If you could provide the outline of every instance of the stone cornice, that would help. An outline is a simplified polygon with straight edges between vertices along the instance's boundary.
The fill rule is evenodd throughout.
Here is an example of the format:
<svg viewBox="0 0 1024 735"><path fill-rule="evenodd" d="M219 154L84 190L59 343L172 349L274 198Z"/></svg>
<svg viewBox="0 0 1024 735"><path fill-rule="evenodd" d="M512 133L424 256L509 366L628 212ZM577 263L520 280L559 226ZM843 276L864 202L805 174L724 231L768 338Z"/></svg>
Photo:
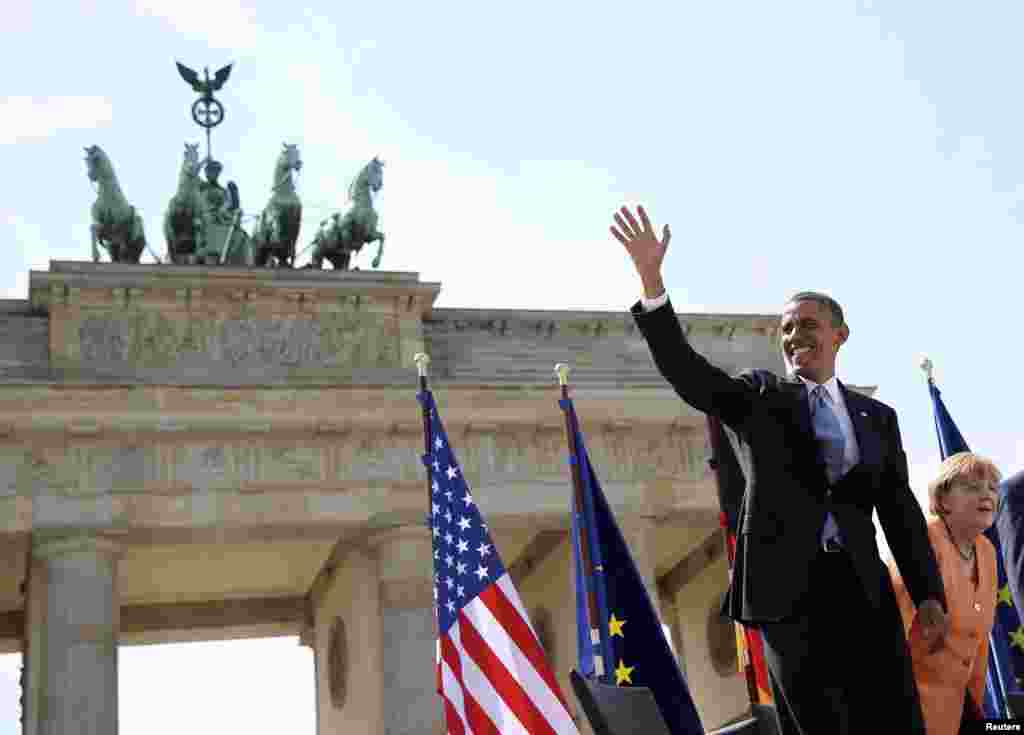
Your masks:
<svg viewBox="0 0 1024 735"><path fill-rule="evenodd" d="M440 283L419 281L417 273L378 271L332 271L236 268L225 267L213 269L168 265L131 265L69 261L51 261L49 271L30 271L29 298L32 311L47 313L52 307L79 305L125 307L144 303L167 310L184 310L201 306L273 305L279 313L320 311L334 309L356 310L373 306L422 313L430 308L440 291Z"/></svg>
<svg viewBox="0 0 1024 735"><path fill-rule="evenodd" d="M426 335L451 331L484 334L494 337L514 336L549 337L558 334L564 336L592 337L631 335L637 332L633 317L626 311L521 310L505 309L433 308L424 318ZM727 338L742 334L762 336L777 336L779 314L688 314L678 313L678 317L686 333L704 333Z"/></svg>

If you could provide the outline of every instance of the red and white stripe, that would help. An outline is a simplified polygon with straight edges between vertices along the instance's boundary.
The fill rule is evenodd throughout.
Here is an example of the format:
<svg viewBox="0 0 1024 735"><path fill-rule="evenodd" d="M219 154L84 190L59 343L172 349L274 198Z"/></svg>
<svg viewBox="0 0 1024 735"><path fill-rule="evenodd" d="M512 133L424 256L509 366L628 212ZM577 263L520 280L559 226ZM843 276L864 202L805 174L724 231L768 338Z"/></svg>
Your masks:
<svg viewBox="0 0 1024 735"><path fill-rule="evenodd" d="M527 616L517 591L506 573L462 609L457 621L440 640L439 677L449 735L578 735L578 730L568 711L563 695Z"/></svg>

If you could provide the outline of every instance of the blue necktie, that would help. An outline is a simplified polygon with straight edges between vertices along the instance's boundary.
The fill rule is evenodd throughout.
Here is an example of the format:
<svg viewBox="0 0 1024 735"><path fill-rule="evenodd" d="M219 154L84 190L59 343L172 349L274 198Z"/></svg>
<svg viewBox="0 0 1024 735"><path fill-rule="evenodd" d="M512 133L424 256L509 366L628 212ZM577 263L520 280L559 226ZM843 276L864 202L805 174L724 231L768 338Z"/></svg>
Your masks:
<svg viewBox="0 0 1024 735"><path fill-rule="evenodd" d="M845 459L845 441L839 421L831 405L829 394L823 385L817 385L811 393L812 424L826 468L826 474L829 484L833 485L843 474ZM831 538L841 542L841 535L833 516L830 511L826 517L825 523L821 534L821 540L823 544Z"/></svg>

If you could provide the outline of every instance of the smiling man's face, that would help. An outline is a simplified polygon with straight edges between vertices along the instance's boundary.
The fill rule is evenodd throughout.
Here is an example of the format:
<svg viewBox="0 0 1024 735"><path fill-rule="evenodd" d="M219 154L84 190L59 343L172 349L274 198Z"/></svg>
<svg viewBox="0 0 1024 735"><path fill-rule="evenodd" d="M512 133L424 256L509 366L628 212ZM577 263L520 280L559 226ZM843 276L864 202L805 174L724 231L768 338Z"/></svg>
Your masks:
<svg viewBox="0 0 1024 735"><path fill-rule="evenodd" d="M849 331L846 325L833 326L832 312L827 306L816 301L804 300L787 304L783 311L780 332L780 343L784 358L791 372L821 385L834 375L836 356L840 347L847 339Z"/></svg>

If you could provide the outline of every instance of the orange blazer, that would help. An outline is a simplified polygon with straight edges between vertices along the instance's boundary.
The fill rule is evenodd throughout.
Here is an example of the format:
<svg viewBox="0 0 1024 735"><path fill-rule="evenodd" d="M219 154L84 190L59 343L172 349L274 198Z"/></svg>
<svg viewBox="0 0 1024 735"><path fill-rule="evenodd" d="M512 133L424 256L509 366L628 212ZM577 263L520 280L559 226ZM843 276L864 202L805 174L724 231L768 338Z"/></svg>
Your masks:
<svg viewBox="0 0 1024 735"><path fill-rule="evenodd" d="M908 640L914 672L928 735L958 735L966 692L970 691L976 705L982 708L988 660L988 638L993 626L997 594L997 569L994 546L981 534L976 540L976 555L979 580L976 591L971 580L965 576L959 553L949 538L941 518L933 518L928 521L928 533L940 570L945 590L949 628L944 647L934 654L929 654L918 623L914 604L894 563L888 564Z"/></svg>

